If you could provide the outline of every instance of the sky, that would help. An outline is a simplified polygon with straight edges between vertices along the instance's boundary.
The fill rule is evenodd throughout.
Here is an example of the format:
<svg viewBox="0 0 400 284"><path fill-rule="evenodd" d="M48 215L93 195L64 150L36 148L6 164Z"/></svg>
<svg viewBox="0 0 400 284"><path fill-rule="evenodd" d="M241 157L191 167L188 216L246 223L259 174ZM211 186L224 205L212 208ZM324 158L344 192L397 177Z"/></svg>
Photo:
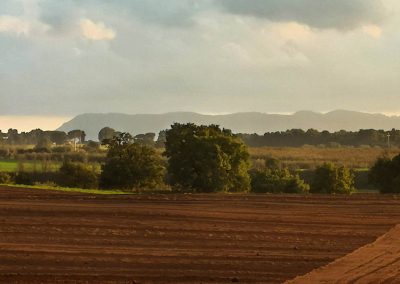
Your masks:
<svg viewBox="0 0 400 284"><path fill-rule="evenodd" d="M121 0L117 1L89 0L0 0L0 129L5 128L12 122L26 128L29 116L45 128L51 128L58 122L82 113L162 113L174 111L192 111L211 114L255 111L270 113L288 113L302 110L325 111L343 109L394 114L400 114L400 1L396 0L148 0Z"/></svg>

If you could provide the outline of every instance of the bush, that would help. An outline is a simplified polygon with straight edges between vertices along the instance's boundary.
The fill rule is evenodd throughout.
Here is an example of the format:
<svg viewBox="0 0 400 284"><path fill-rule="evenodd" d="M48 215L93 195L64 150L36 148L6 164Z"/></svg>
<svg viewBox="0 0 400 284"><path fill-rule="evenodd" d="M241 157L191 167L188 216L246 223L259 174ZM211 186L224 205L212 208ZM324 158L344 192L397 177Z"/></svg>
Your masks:
<svg viewBox="0 0 400 284"><path fill-rule="evenodd" d="M325 163L325 164L316 168L313 181L311 185L310 193L314 193L337 194L348 194L356 190L354 186L355 181L353 172L347 168L343 166L338 167L334 165L329 163Z"/></svg>
<svg viewBox="0 0 400 284"><path fill-rule="evenodd" d="M250 179L248 171L250 165L249 158L249 154L247 148L242 141L232 134L230 130L222 129L215 125L207 126L197 126L193 124L180 124L176 123L166 132L165 154L168 159L168 174L171 185L182 188L199 192L227 192L248 191L250 188Z"/></svg>
<svg viewBox="0 0 400 284"><path fill-rule="evenodd" d="M71 187L87 189L97 188L98 184L98 179L95 173L86 166L84 164L65 162L59 170L57 184L64 187Z"/></svg>
<svg viewBox="0 0 400 284"><path fill-rule="evenodd" d="M34 183L34 182L30 173L25 172L21 171L20 171L16 173L15 178L15 182L16 184L25 185L33 185Z"/></svg>
<svg viewBox="0 0 400 284"><path fill-rule="evenodd" d="M0 184L7 184L11 182L11 177L8 173L2 172L0 172Z"/></svg>
<svg viewBox="0 0 400 284"><path fill-rule="evenodd" d="M70 152L72 151L72 147L70 146L56 146L52 148L51 147L51 152L54 153L65 153Z"/></svg>
<svg viewBox="0 0 400 284"><path fill-rule="evenodd" d="M127 189L129 190L143 188L154 188L163 184L165 172L160 155L156 153L155 149L151 147L134 143L132 138L128 133L123 133L109 141L109 149L105 163L102 167L102 171L100 181L100 187L108 189Z"/></svg>
<svg viewBox="0 0 400 284"><path fill-rule="evenodd" d="M293 175L286 169L274 169L268 168L264 170L257 170L251 171L251 191L255 193L307 193L309 190L309 185L304 182L298 175Z"/></svg>
<svg viewBox="0 0 400 284"><path fill-rule="evenodd" d="M400 193L400 154L392 159L386 157L382 157L377 160L374 165L370 170L369 179L374 185L378 187L381 193Z"/></svg>

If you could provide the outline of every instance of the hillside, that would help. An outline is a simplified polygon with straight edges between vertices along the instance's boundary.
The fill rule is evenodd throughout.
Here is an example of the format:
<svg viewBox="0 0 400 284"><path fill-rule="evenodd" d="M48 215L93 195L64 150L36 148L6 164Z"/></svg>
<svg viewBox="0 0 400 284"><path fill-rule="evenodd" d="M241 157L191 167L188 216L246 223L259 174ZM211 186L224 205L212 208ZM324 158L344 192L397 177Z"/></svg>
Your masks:
<svg viewBox="0 0 400 284"><path fill-rule="evenodd" d="M172 123L177 122L183 123L188 122L192 122L198 124L217 124L230 129L237 133L256 133L261 134L272 131L281 131L296 128L306 129L313 128L319 130L326 130L333 131L344 130L355 131L361 129L383 129L387 130L400 127L400 117L341 110L336 110L325 114L308 111L302 111L289 115L260 113L256 112L238 113L223 115L205 115L189 112L178 112L162 114L133 114L133 115L113 113L105 114L82 114L63 124L58 130L65 131L69 131L75 129L83 129L87 134L87 138L95 140L100 129L106 126L108 126L120 131L128 132L135 134L150 132L158 133L160 130L167 129Z"/></svg>

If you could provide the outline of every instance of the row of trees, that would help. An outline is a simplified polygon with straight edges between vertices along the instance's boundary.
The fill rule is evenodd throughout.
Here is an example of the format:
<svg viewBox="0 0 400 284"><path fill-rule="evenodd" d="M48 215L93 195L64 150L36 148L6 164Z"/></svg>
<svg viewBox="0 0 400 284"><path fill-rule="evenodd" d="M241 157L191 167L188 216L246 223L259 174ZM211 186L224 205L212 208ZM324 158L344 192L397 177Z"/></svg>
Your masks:
<svg viewBox="0 0 400 284"><path fill-rule="evenodd" d="M301 129L293 129L291 130L276 132L268 132L263 135L253 134L240 134L238 135L249 147L275 146L280 147L299 147L305 145L333 145L360 146L364 145L386 147L388 144L388 135L390 135L391 144L395 146L400 146L400 130L393 129L390 131L367 129L355 132L342 130L337 132L319 131L312 129L305 131Z"/></svg>
<svg viewBox="0 0 400 284"><path fill-rule="evenodd" d="M44 131L40 129L36 129L29 132L23 132L19 133L17 129L9 129L6 134L0 131L0 142L10 145L36 145L39 147L47 147L52 144L60 145L64 145L67 141L76 139L77 142L81 143L85 142L86 135L84 131L80 130L73 130L66 133L62 131Z"/></svg>
<svg viewBox="0 0 400 284"><path fill-rule="evenodd" d="M131 135L124 133L102 140L108 145L109 149L105 163L102 167L102 172L100 178L100 187L111 189L154 188L163 183L169 184L176 190L189 190L195 192L241 192L304 193L308 192L323 193L351 193L354 189L354 175L348 169L327 164L317 169L313 183L309 187L298 175L291 173L287 168L282 168L278 161L269 158L263 170L250 169L250 156L244 143L228 129L220 129L217 125L199 126L190 124L174 124L165 134L165 151L163 155L167 158L167 162L161 158L161 154L153 147L136 141Z"/></svg>
<svg viewBox="0 0 400 284"><path fill-rule="evenodd" d="M312 129L305 131L301 129L291 129L291 130L276 132L268 132L263 135L253 134L237 134L247 146L254 147L270 146L285 147L299 147L305 145L333 145L360 146L364 145L384 147L388 145L388 134L390 137L390 141L393 146L400 146L400 130L393 129L390 131L367 129L355 132L342 130L337 132L319 131ZM71 140L75 140L79 143L84 143L86 138L85 132L81 130L73 130L67 133L60 131L45 131L38 129L27 132L18 133L17 129L9 129L7 133L0 132L0 142L12 145L46 145L51 144L62 145ZM166 129L159 133L157 140L155 140L156 134L154 133L139 134L134 137L136 141L147 145L159 147L164 147L166 140ZM109 127L105 127L98 132L98 141L108 140L121 133Z"/></svg>
<svg viewBox="0 0 400 284"><path fill-rule="evenodd" d="M97 187L108 189L122 189L129 190L143 188L156 188L166 184L171 186L176 190L189 190L193 192L238 192L307 193L305 192L334 194L341 193L350 193L354 191L354 173L347 168L336 166L332 164L324 164L315 170L312 182L308 185L298 175L281 166L279 162L273 159L266 159L264 168L258 169L251 169L250 156L245 145L240 138L227 129L222 129L216 125L200 126L189 124L173 124L170 130L165 132L165 150L163 154L152 145L145 143L136 136L134 137L127 133L116 133L111 137L104 137L103 142L109 148L99 176L85 164L79 163L64 162L57 176L57 183L63 186L88 188ZM400 155L394 159L380 158L371 170L370 178L382 192L400 192ZM22 175L17 176L20 180L24 180Z"/></svg>

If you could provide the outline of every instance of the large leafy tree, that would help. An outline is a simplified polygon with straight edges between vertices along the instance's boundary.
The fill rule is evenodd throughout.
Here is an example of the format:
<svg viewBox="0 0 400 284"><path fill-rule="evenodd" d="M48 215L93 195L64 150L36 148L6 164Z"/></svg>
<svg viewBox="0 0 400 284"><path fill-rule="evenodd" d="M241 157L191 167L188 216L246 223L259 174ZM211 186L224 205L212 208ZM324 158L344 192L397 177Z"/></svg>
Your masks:
<svg viewBox="0 0 400 284"><path fill-rule="evenodd" d="M215 125L205 126L198 126L192 123L184 124L175 123L166 133L165 154L168 158L168 170L169 180L172 185L201 192L227 192L248 191L250 187L250 179L248 171L250 165L249 160L249 155L246 147L230 130L222 129Z"/></svg>
<svg viewBox="0 0 400 284"><path fill-rule="evenodd" d="M106 142L109 148L105 164L102 167L102 171L100 181L100 187L105 188L133 189L142 188L153 188L161 184L163 181L165 169L164 169L161 157L153 148L142 144L134 143L133 137L127 133L122 133Z"/></svg>

